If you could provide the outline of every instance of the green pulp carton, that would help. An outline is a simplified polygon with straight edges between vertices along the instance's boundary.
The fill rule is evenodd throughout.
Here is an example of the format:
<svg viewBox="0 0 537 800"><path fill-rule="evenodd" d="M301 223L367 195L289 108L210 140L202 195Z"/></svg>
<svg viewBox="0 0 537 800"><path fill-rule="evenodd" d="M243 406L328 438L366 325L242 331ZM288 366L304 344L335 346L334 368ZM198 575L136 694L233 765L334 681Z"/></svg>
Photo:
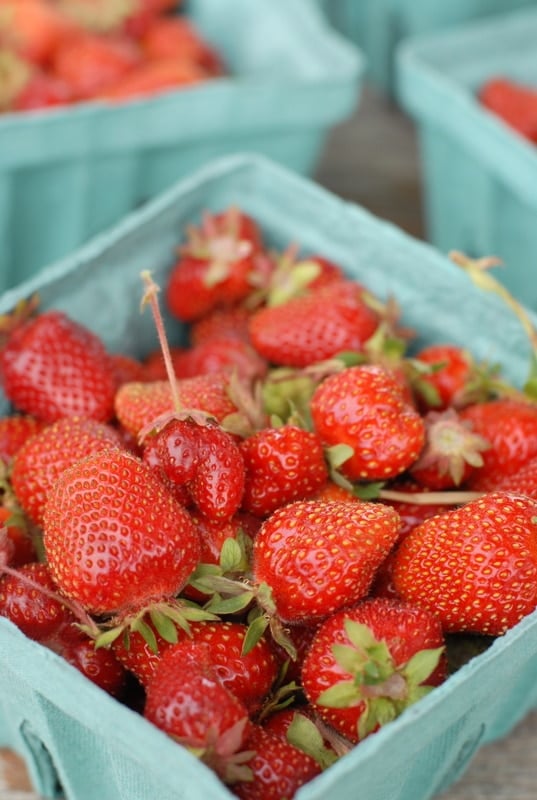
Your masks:
<svg viewBox="0 0 537 800"><path fill-rule="evenodd" d="M483 19L512 10L536 5L536 0L317 0L333 25L361 48L366 55L368 68L367 75L381 90L394 94L394 54L399 43L408 37L445 29L476 19Z"/></svg>
<svg viewBox="0 0 537 800"><path fill-rule="evenodd" d="M144 355L158 347L150 312L140 314L141 270L151 270L157 283L163 287L185 224L199 221L204 210L222 210L235 204L258 219L268 245L280 249L295 241L307 253L325 254L383 299L396 298L403 310L402 323L420 333L416 345L447 340L469 346L478 358L502 363L506 376L520 386L525 380L531 351L518 321L496 296L479 292L465 273L429 245L416 240L364 210L333 195L307 179L260 156L245 154L218 159L181 181L110 230L1 297L0 314L9 310L17 301L38 291L44 308L59 307L102 336L109 350ZM60 784L68 800L226 800L233 796L211 771L136 713L101 691L56 654L25 638L9 621L0 619L0 745L12 747L26 758L37 790L45 797L58 797ZM504 735L537 703L537 611L496 641L483 653L465 664L444 683L299 791L296 800L428 800L458 777L481 745ZM170 334L182 336L167 319Z"/></svg>
<svg viewBox="0 0 537 800"><path fill-rule="evenodd" d="M505 76L537 87L537 8L508 14L479 24L473 23L457 30L411 40L402 45L398 53L398 93L402 106L416 122L421 148L426 225L428 239L441 250L460 249L472 255L496 255L505 265L495 275L528 306L537 309L537 147L510 128L499 118L480 105L477 95L479 89L490 77Z"/></svg>
<svg viewBox="0 0 537 800"><path fill-rule="evenodd" d="M94 102L51 110L0 115L0 292L28 277L46 264L61 257L208 159L242 150L257 151L303 174L313 171L330 129L351 114L359 100L364 60L358 49L332 30L318 10L305 0L187 0L180 7L223 56L231 75L145 99L116 105Z"/></svg>

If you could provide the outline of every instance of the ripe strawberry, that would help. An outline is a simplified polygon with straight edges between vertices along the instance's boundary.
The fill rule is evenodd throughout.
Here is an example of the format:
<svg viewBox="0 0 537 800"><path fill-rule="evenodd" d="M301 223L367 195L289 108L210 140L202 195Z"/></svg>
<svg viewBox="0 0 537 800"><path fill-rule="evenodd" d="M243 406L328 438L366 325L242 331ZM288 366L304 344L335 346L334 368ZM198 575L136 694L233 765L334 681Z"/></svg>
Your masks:
<svg viewBox="0 0 537 800"><path fill-rule="evenodd" d="M51 424L35 435L22 446L14 457L11 475L11 483L19 504L31 520L38 525L42 525L44 508L48 497L60 474L68 467L90 454L114 447L122 448L122 441L119 433L109 425L85 418L68 417Z"/></svg>
<svg viewBox="0 0 537 800"><path fill-rule="evenodd" d="M252 343L261 356L273 364L296 367L304 367L346 351L362 351L365 341L372 336L379 324L379 317L363 299L364 289L353 281L342 280L334 282L278 305L261 308L252 315L250 322L250 334Z"/></svg>
<svg viewBox="0 0 537 800"><path fill-rule="evenodd" d="M145 365L137 359L124 353L115 353L108 356L109 366L113 374L116 388L118 388L124 383L140 381L145 379Z"/></svg>
<svg viewBox="0 0 537 800"><path fill-rule="evenodd" d="M81 32L64 41L56 48L50 67L51 73L68 86L72 97L76 100L90 99L131 72L141 61L141 54L132 42L126 38L117 36L106 36L90 33Z"/></svg>
<svg viewBox="0 0 537 800"><path fill-rule="evenodd" d="M432 517L416 527L407 535L397 549L393 572L395 588L402 598L429 609L440 617L444 630L450 632L470 632L488 635L502 635L537 606L537 503L528 497L504 492L492 492L457 509Z"/></svg>
<svg viewBox="0 0 537 800"><path fill-rule="evenodd" d="M36 544L29 531L25 520L18 514L5 506L0 506L0 562L12 568L17 568L23 565L37 560Z"/></svg>
<svg viewBox="0 0 537 800"><path fill-rule="evenodd" d="M442 343L429 345L421 349L415 356L415 360L434 369L430 372L421 373L414 378L412 385L417 396L419 405L423 412L428 409L442 410L452 406L457 407L464 403L465 395L469 387L470 381L476 377L476 366L472 356L467 350L451 343Z"/></svg>
<svg viewBox="0 0 537 800"><path fill-rule="evenodd" d="M143 361L143 373L138 380L146 382L163 381L167 379L166 368L161 348L151 352ZM169 347L171 360L175 372L175 361L181 359L187 348L178 345Z"/></svg>
<svg viewBox="0 0 537 800"><path fill-rule="evenodd" d="M176 595L186 583L199 560L200 546L197 533L189 517L144 463L133 455L118 449L101 451L88 457L62 472L50 493L44 516L44 545L51 572L57 584L66 595L80 603L89 613L98 614L118 613L121 618L160 600L166 600Z"/></svg>
<svg viewBox="0 0 537 800"><path fill-rule="evenodd" d="M179 259L171 270L166 291L167 304L172 315L186 322L197 320L218 307L233 306L245 299L253 289L252 279L256 269L256 257L262 246L259 230L252 218L235 208L230 208L218 214L206 214L200 227L189 228L187 242L179 249Z"/></svg>
<svg viewBox="0 0 537 800"><path fill-rule="evenodd" d="M148 686L144 711L145 718L183 745L196 751L197 755L224 778L228 777L227 768L232 757L242 749L251 727L246 707L224 687L217 675L212 664L209 645L202 642L181 641L167 650L163 655Z"/></svg>
<svg viewBox="0 0 537 800"><path fill-rule="evenodd" d="M128 383L120 387L115 398L115 409L118 420L125 429L135 436L145 427L159 417L174 410L171 388L167 380L148 383ZM220 423L227 415L237 412L237 408L228 395L229 375L222 373L216 373L178 380L178 393L182 408L200 410L213 417Z"/></svg>
<svg viewBox="0 0 537 800"><path fill-rule="evenodd" d="M461 418L472 426L473 431L487 440L490 446L482 454L484 465L468 480L468 486L478 491L487 491L495 486L499 478L516 472L528 461L537 455L537 405L527 402L506 398L472 404L461 411Z"/></svg>
<svg viewBox="0 0 537 800"><path fill-rule="evenodd" d="M268 368L267 362L246 342L235 338L222 336L193 346L174 359L174 370L178 379L186 378L204 374L224 372L235 373L248 381L264 378Z"/></svg>
<svg viewBox="0 0 537 800"><path fill-rule="evenodd" d="M58 589L46 564L31 562L20 567L16 573L5 574L0 577L0 615L9 619L27 636L33 640L40 641L50 636L58 630L60 626L71 619L70 612L61 602L50 594L58 595Z"/></svg>
<svg viewBox="0 0 537 800"><path fill-rule="evenodd" d="M66 416L82 416L105 422L110 420L113 414L114 380L109 367L105 349L101 339L87 328L72 320L62 312L53 310L43 312L21 324L8 335L0 354L0 368L4 393L18 410L50 422Z"/></svg>
<svg viewBox="0 0 537 800"><path fill-rule="evenodd" d="M537 143L537 89L523 84L510 78L500 76L491 78L485 82L478 92L478 97L482 105L529 140Z"/></svg>
<svg viewBox="0 0 537 800"><path fill-rule="evenodd" d="M311 400L311 412L314 428L326 447L333 448L344 445L348 451L348 457L338 466L342 473L352 481L369 481L393 478L407 470L417 459L425 442L425 423L416 410L406 402L399 381L387 370L374 364L348 368L325 379L316 389Z"/></svg>
<svg viewBox="0 0 537 800"><path fill-rule="evenodd" d="M402 711L444 680L446 676L446 662L443 650L445 643L440 622L434 614L422 608L398 601L381 598L371 598L331 616L320 625L302 665L302 682L306 695L318 714L332 727L341 733L350 741L356 743L386 723L400 715Z"/></svg>
<svg viewBox="0 0 537 800"><path fill-rule="evenodd" d="M233 793L242 800L281 800L281 798L293 798L298 789L321 773L321 767L312 757L272 732L259 725L254 725L245 746L256 754L247 762L253 774L253 780L236 782L232 787Z"/></svg>
<svg viewBox="0 0 537 800"><path fill-rule="evenodd" d="M199 319L191 322L189 330L191 346L199 345L212 339L233 338L250 343L249 330L249 319L252 312L248 309L240 305L221 308L216 308Z"/></svg>
<svg viewBox="0 0 537 800"><path fill-rule="evenodd" d="M216 50L205 41L189 19L179 16L156 16L148 25L140 40L140 44L145 56L150 59L177 58L199 65L209 75L222 75L225 71L223 63Z"/></svg>
<svg viewBox="0 0 537 800"><path fill-rule="evenodd" d="M11 106L11 110L18 111L40 110L65 105L72 102L73 98L69 86L62 80L47 72L36 70L29 75L27 80L14 97Z"/></svg>
<svg viewBox="0 0 537 800"><path fill-rule="evenodd" d="M476 471L483 466L483 452L489 448L488 440L473 432L471 423L462 419L452 407L441 412L429 411L424 417L426 432L426 441L422 452L418 459L410 468L411 475L421 486L436 490L442 490L456 487L467 482Z"/></svg>
<svg viewBox="0 0 537 800"><path fill-rule="evenodd" d="M46 64L61 41L73 34L73 25L54 5L46 0L3 0L0 4L0 42L12 49L26 60L42 65Z"/></svg>
<svg viewBox="0 0 537 800"><path fill-rule="evenodd" d="M288 424L277 428L264 428L242 441L239 446L243 457L246 471L244 496L242 502L243 509L260 517L266 516L281 506L293 501L311 498L325 485L329 477L322 445L316 434Z"/></svg>
<svg viewBox="0 0 537 800"><path fill-rule="evenodd" d="M17 452L28 439L43 429L46 424L42 420L38 420L29 415L25 415L17 414L0 418L0 460L9 465Z"/></svg>
<svg viewBox="0 0 537 800"><path fill-rule="evenodd" d="M298 501L278 509L263 523L254 541L252 571L254 582L269 584L278 617L285 622L295 624L319 620L341 608L355 603L368 593L375 573L397 538L399 525L398 515L390 506L365 502L357 504L315 501Z"/></svg>
<svg viewBox="0 0 537 800"><path fill-rule="evenodd" d="M205 71L197 65L170 58L144 62L125 72L123 76L110 83L95 95L96 98L115 103L146 98L164 92L197 84L207 79Z"/></svg>

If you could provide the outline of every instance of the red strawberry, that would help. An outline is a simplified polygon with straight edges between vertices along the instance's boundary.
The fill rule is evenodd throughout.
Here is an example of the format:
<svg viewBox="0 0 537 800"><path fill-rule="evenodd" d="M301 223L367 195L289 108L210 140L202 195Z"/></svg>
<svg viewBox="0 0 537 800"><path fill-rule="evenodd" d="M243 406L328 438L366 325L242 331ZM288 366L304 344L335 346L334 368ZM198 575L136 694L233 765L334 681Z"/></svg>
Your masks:
<svg viewBox="0 0 537 800"><path fill-rule="evenodd" d="M233 793L242 800L281 800L281 798L293 798L299 788L320 774L322 768L312 757L280 737L259 725L254 725L245 746L256 754L247 762L253 774L253 780L234 783L232 787Z"/></svg>
<svg viewBox="0 0 537 800"><path fill-rule="evenodd" d="M136 99L141 99L167 91L194 85L207 79L205 71L197 65L170 58L144 62L126 72L123 76L107 85L102 91L98 92L95 96L100 99L115 103Z"/></svg>
<svg viewBox="0 0 537 800"><path fill-rule="evenodd" d="M127 431L136 436L146 426L162 415L174 411L172 392L167 380L148 383L136 383L124 384L118 391L115 398L115 409L118 420ZM237 408L228 395L229 375L222 373L216 373L178 380L178 394L183 409L199 409L220 422L228 415L236 412Z"/></svg>
<svg viewBox="0 0 537 800"><path fill-rule="evenodd" d="M316 389L311 400L311 414L314 427L325 446L332 448L343 445L348 449L342 454L348 456L340 465L341 472L352 481L384 480L395 477L410 467L417 460L425 441L425 426L423 420L416 410L405 401L401 385L391 372L375 365L365 365L348 368L325 379Z"/></svg>
<svg viewBox="0 0 537 800"><path fill-rule="evenodd" d="M256 257L262 246L259 230L254 220L234 207L218 214L206 214L200 227L188 229L188 242L180 248L180 257L171 272L166 290L166 298L171 314L187 323L196 320L218 307L232 306L245 299L253 289L252 278L256 269Z"/></svg>
<svg viewBox="0 0 537 800"><path fill-rule="evenodd" d="M0 367L4 392L18 410L50 422L69 416L82 416L106 422L113 416L114 380L101 339L87 328L74 321L61 311L44 311L14 329L9 335L0 353Z"/></svg>
<svg viewBox="0 0 537 800"><path fill-rule="evenodd" d="M153 351L144 359L143 366L143 374L137 379L146 382L159 381L163 381L167 379L166 368L161 348ZM176 360L180 360L186 351L187 353L187 348L179 346L169 346L171 360L175 372L175 364Z"/></svg>
<svg viewBox="0 0 537 800"><path fill-rule="evenodd" d="M47 565L36 562L32 562L21 566L16 574L4 574L0 579L0 614L9 619L29 638L40 641L54 634L60 626L71 619L71 614L57 597L58 589L52 578Z"/></svg>
<svg viewBox="0 0 537 800"><path fill-rule="evenodd" d="M537 607L537 502L524 496L502 492L493 492L454 510L432 517L416 527L407 535L397 549L393 572L395 590L407 601L421 605L439 616L445 630L451 632L467 631L487 635L501 635Z"/></svg>
<svg viewBox="0 0 537 800"><path fill-rule="evenodd" d="M194 749L202 760L225 778L229 761L238 752L242 750L251 726L245 706L223 686L212 664L209 645L201 642L182 641L167 650L163 655L148 685L144 717L184 746Z"/></svg>
<svg viewBox="0 0 537 800"><path fill-rule="evenodd" d="M185 17L175 16L158 16L149 23L140 41L145 56L150 59L174 58L197 64L205 70L208 75L222 75L225 71L223 63L215 48L209 45L202 37L191 21Z"/></svg>
<svg viewBox="0 0 537 800"><path fill-rule="evenodd" d="M537 142L537 91L534 87L525 85L510 78L500 76L488 79L477 93L482 105L500 118L506 123L531 141Z"/></svg>
<svg viewBox="0 0 537 800"><path fill-rule="evenodd" d="M69 86L62 80L47 72L36 70L29 75L27 82L20 89L14 98L11 107L13 111L21 111L40 110L68 104L73 100Z"/></svg>
<svg viewBox="0 0 537 800"><path fill-rule="evenodd" d="M464 403L465 395L468 390L470 381L476 377L476 366L470 353L465 349L450 343L443 343L426 346L415 355L415 360L434 369L429 372L421 373L414 378L412 385L417 397L421 410L433 409L440 410L453 406L457 407Z"/></svg>
<svg viewBox="0 0 537 800"><path fill-rule="evenodd" d="M333 281L328 285L294 298L279 305L261 308L253 314L250 323L250 334L253 345L266 360L277 365L303 367L332 357L345 351L361 351L365 341L371 337L380 322L378 316L363 299L364 289L354 281Z"/></svg>
<svg viewBox="0 0 537 800"><path fill-rule="evenodd" d="M145 379L145 366L142 362L135 358L126 354L120 353L116 353L108 355L109 365L114 377L114 381L117 389L124 383L140 381Z"/></svg>
<svg viewBox="0 0 537 800"><path fill-rule="evenodd" d="M14 415L0 418L0 459L7 464L10 463L17 452L28 439L43 429L46 424L42 420L38 420L31 416L27 415Z"/></svg>
<svg viewBox="0 0 537 800"><path fill-rule="evenodd" d="M13 461L11 481L14 492L22 508L34 523L42 526L44 508L49 494L53 488L60 474L68 467L90 454L114 447L123 447L119 433L109 425L84 418L71 417L62 419L48 426L35 435L20 448Z"/></svg>
<svg viewBox="0 0 537 800"><path fill-rule="evenodd" d="M263 378L268 368L266 361L246 342L235 338L222 336L193 346L174 359L174 369L178 379L197 376L203 374L224 372L235 373L249 381Z"/></svg>
<svg viewBox="0 0 537 800"><path fill-rule="evenodd" d="M27 563L37 561L36 544L27 528L26 522L19 514L4 506L0 506L0 556L1 562L13 568L17 568Z"/></svg>
<svg viewBox="0 0 537 800"><path fill-rule="evenodd" d="M281 506L293 501L307 499L314 496L328 481L328 472L321 443L315 434L292 425L284 425L278 428L264 428L241 442L240 448L245 464L245 490L241 508L260 517L266 516Z"/></svg>
<svg viewBox="0 0 537 800"><path fill-rule="evenodd" d="M488 441L490 447L482 453L484 463L468 481L468 485L475 490L487 491L495 486L499 478L516 472L528 461L537 455L537 405L523 401L505 398L471 405L461 411L461 418L472 426L473 431Z"/></svg>
<svg viewBox="0 0 537 800"><path fill-rule="evenodd" d="M446 661L442 651L445 645L441 626L437 617L429 611L403 602L381 598L372 598L352 607L338 612L321 624L304 659L302 670L302 680L305 693L319 715L330 725L352 742L358 742L382 725L400 715L404 709L419 699L429 690L443 681L446 676Z"/></svg>
<svg viewBox="0 0 537 800"><path fill-rule="evenodd" d="M91 98L132 71L141 62L141 54L130 40L118 36L114 37L82 32L62 42L56 49L51 65L51 73L68 85L72 97L78 101Z"/></svg>
<svg viewBox="0 0 537 800"><path fill-rule="evenodd" d="M54 5L46 0L3 0L0 4L0 42L13 49L25 59L42 65L46 63L62 40L69 37L73 31L73 25Z"/></svg>
<svg viewBox="0 0 537 800"><path fill-rule="evenodd" d="M221 308L216 308L201 318L192 322L190 326L190 341L193 346L201 344L212 339L233 338L249 343L249 319L252 312L242 306L232 306Z"/></svg>
<svg viewBox="0 0 537 800"><path fill-rule="evenodd" d="M345 606L353 604L366 595L371 585L375 572L397 539L399 524L398 514L390 507L382 504L364 502L357 504L315 501L294 502L277 510L263 523L254 541L252 573L256 584L266 583L270 587L277 614L284 622L295 624L318 620Z"/></svg>
<svg viewBox="0 0 537 800"><path fill-rule="evenodd" d="M198 562L200 550L198 535L189 517L144 463L131 454L118 449L98 452L75 464L62 473L50 493L44 515L44 545L51 571L58 585L66 595L80 603L89 613L102 614L117 612L122 616L162 599L166 600L176 595L186 583Z"/></svg>

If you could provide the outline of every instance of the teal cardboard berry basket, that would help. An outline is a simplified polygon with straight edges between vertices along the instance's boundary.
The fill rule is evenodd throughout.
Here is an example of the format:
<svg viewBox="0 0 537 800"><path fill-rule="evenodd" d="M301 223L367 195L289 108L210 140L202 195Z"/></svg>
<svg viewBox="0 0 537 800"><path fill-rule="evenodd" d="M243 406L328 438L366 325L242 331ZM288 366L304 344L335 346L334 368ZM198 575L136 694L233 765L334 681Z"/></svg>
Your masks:
<svg viewBox="0 0 537 800"><path fill-rule="evenodd" d="M367 76L379 88L390 95L394 95L395 81L394 56L398 45L406 38L434 31L444 30L472 20L483 19L509 11L537 5L535 0L367 0L314 0L321 6L327 17L335 27L361 48L367 58Z"/></svg>
<svg viewBox="0 0 537 800"><path fill-rule="evenodd" d="M27 278L44 265L63 256L208 159L246 149L259 152L305 175L314 169L330 129L351 114L359 101L364 60L359 50L330 28L319 11L306 0L225 0L186 0L181 7L222 55L232 75L146 99L113 106L95 102L55 110L0 115L0 292Z"/></svg>
<svg viewBox="0 0 537 800"><path fill-rule="evenodd" d="M412 40L402 45L398 53L398 93L402 106L415 120L419 134L424 188L424 208L428 239L441 250L459 249L473 255L496 255L504 261L504 267L496 271L496 276L529 307L537 308L537 148L480 105L475 93L487 79L502 75L537 87L537 8L510 13L484 23L469 25L452 32Z"/></svg>
<svg viewBox="0 0 537 800"><path fill-rule="evenodd" d="M218 159L184 179L110 230L0 298L0 313L7 311L20 299L39 291L43 308L59 307L101 335L109 349L143 356L158 345L150 312L140 313L141 271L149 269L162 287L173 261L174 250L186 224L198 221L203 211L238 205L259 221L268 244L283 250L290 242L300 243L304 253L323 253L382 298L396 297L403 311L402 322L420 333L415 345L448 340L471 346L476 356L503 364L506 376L520 386L525 379L531 351L519 324L496 295L480 294L466 274L429 245L419 242L360 208L342 200L303 177L257 155L244 154ZM133 711L109 697L54 653L25 638L10 622L0 619L0 745L10 746L26 757L36 789L45 797L57 797L60 783L68 800L179 800L223 800L233 797L211 771ZM452 675L444 684L365 741L297 793L300 800L348 800L365 797L369 800L428 800L458 777L481 745L504 735L537 703L537 611ZM167 320L170 337L181 337L181 329Z"/></svg>

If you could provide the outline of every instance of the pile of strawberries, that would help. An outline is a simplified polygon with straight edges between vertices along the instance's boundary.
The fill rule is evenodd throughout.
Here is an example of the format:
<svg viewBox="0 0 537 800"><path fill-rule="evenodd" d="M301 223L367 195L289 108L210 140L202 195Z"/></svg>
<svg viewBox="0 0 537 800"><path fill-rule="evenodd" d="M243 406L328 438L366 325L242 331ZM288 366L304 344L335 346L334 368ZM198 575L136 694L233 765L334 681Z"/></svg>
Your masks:
<svg viewBox="0 0 537 800"><path fill-rule="evenodd" d="M198 83L225 74L225 68L219 53L200 33L187 17L175 14L179 0L0 0L0 112L42 109L95 100L116 103Z"/></svg>
<svg viewBox="0 0 537 800"><path fill-rule="evenodd" d="M479 99L483 106L498 116L511 127L531 142L537 143L537 89L533 87L507 77L500 76L489 79L479 90Z"/></svg>
<svg viewBox="0 0 537 800"><path fill-rule="evenodd" d="M149 272L140 276L144 313L154 313L155 351L141 359L107 350L99 336L59 310L42 310L32 299L1 320L0 375L14 414L1 420L2 514L0 613L195 754L242 799L291 798L297 789L445 680L452 669L449 642L471 634L484 643L506 632L537 607L537 410L529 379L526 391L510 385L497 369L479 361L460 347L446 341L412 352L413 333L402 326L395 299L383 301L321 254L302 255L293 243L283 253L268 249L256 220L232 207L188 227L165 286L156 286ZM161 298L187 335L184 346L169 346L161 315Z"/></svg>

